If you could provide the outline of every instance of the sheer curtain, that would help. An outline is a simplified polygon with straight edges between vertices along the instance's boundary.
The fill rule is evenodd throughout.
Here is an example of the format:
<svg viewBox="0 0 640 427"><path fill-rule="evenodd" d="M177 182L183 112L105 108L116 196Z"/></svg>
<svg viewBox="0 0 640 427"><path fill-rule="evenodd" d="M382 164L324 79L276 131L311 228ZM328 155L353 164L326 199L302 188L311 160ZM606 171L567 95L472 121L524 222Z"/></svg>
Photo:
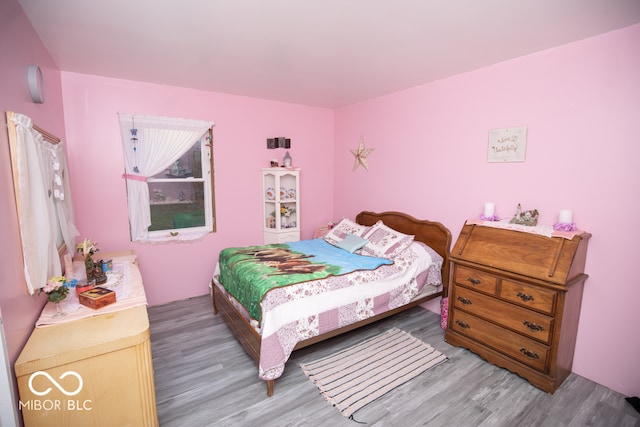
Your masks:
<svg viewBox="0 0 640 427"><path fill-rule="evenodd" d="M163 171L184 154L201 137L213 126L213 122L143 115L135 115L119 113L125 163L125 174L127 189L128 205L131 237L132 241L148 241L148 228L151 224L149 190L146 178L151 177ZM137 130L132 134L132 128Z"/></svg>
<svg viewBox="0 0 640 427"><path fill-rule="evenodd" d="M63 143L53 144L45 141L42 134L34 129L30 117L12 112L8 117L15 128L15 143L12 148L12 154L14 166L14 183L23 253L25 277L29 293L33 294L35 290L45 285L49 277L61 274L60 256L57 250L61 239L66 244L68 252L74 253L75 245L75 238L78 234L75 225L68 174L66 172L66 159Z"/></svg>
<svg viewBox="0 0 640 427"><path fill-rule="evenodd" d="M47 165L44 169L48 175L47 180L53 191L53 195L57 217L57 225L60 236L66 245L67 251L72 257L75 253L76 243L76 238L79 234L75 224L75 217L74 213L72 195L68 173L67 159L65 152L65 146L63 142L56 144L43 143L42 151L45 153L45 161Z"/></svg>

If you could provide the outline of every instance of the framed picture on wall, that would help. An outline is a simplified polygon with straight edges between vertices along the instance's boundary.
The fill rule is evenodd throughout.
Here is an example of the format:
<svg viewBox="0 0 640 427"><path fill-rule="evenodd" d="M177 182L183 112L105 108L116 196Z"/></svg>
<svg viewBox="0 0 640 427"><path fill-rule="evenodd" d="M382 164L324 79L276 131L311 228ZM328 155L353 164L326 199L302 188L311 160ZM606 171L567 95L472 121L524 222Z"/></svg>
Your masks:
<svg viewBox="0 0 640 427"><path fill-rule="evenodd" d="M525 162L525 154L527 131L527 126L508 128L498 129L493 129L489 131L488 155L488 162Z"/></svg>

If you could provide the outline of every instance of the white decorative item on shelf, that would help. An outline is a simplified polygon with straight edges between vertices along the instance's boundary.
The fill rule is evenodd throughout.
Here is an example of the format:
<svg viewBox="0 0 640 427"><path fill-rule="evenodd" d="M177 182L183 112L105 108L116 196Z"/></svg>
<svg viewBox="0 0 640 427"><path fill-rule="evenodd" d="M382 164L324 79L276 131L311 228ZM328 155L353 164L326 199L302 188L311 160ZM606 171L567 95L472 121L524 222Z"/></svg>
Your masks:
<svg viewBox="0 0 640 427"><path fill-rule="evenodd" d="M288 168L292 167L292 159L288 151L287 151L283 159L283 166Z"/></svg>
<svg viewBox="0 0 640 427"><path fill-rule="evenodd" d="M267 200L274 200L275 198L275 192L273 188L267 188L265 193Z"/></svg>
<svg viewBox="0 0 640 427"><path fill-rule="evenodd" d="M299 168L288 168L274 167L262 169L263 201L263 213L264 219L263 226L264 244L280 243L300 240L300 217L299 190Z"/></svg>

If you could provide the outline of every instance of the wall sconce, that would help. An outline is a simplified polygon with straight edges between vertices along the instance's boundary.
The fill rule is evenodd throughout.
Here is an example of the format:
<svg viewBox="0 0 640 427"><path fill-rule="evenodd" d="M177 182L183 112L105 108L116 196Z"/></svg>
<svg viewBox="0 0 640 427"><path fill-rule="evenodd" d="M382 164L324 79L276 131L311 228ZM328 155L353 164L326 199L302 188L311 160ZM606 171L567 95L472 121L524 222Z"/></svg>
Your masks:
<svg viewBox="0 0 640 427"><path fill-rule="evenodd" d="M29 65L27 69L27 80L29 92L32 100L35 103L41 104L44 103L45 95L45 89L43 77L42 73L39 67L35 65Z"/></svg>
<svg viewBox="0 0 640 427"><path fill-rule="evenodd" d="M268 138L267 141L267 149L283 148L287 148L287 149L291 147L291 142L290 138L281 137L278 137L274 138Z"/></svg>

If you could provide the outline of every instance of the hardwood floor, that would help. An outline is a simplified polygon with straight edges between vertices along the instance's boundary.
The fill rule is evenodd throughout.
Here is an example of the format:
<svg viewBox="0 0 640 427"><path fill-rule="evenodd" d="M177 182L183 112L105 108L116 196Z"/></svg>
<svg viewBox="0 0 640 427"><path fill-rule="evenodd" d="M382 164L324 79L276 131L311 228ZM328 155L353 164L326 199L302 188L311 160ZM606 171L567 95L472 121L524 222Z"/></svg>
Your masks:
<svg viewBox="0 0 640 427"><path fill-rule="evenodd" d="M282 376L276 383L274 397L266 397L266 385L257 378L257 367L233 336L220 316L213 316L210 296L204 296L149 308L157 406L160 425L164 427L245 426L310 426L353 427L357 424L343 416L323 399L313 384L306 378L298 364L321 357L380 333L394 326L411 333L447 355L449 360L396 389L356 413L355 419L370 426L627 426L640 426L640 415L620 394L572 373L553 396L541 391L516 375L487 363L469 351L451 346L444 342L438 315L418 307L386 320L293 353Z"/></svg>

